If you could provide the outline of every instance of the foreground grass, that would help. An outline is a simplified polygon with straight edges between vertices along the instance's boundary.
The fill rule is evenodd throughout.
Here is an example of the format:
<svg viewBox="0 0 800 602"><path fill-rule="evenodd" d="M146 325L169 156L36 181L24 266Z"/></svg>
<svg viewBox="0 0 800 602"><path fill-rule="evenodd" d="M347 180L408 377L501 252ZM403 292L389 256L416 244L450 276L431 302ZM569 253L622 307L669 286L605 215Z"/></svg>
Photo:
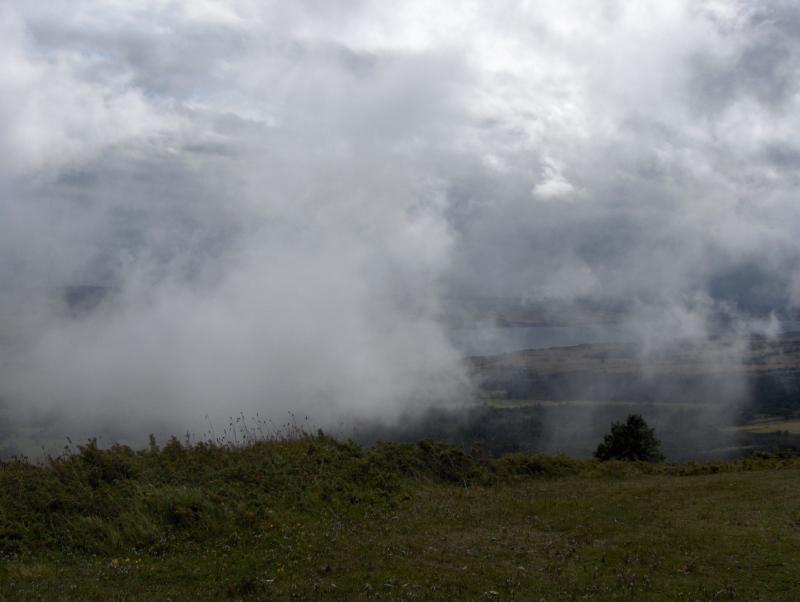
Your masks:
<svg viewBox="0 0 800 602"><path fill-rule="evenodd" d="M0 469L0 600L87 600L282 599L561 600L584 599L633 600L800 600L800 464L792 460L750 460L714 465L653 466L516 455L494 461L439 444L380 445L368 451L321 436L227 448L210 445L184 446L175 441L137 453L123 447L102 451L92 445L43 466L11 462Z"/></svg>

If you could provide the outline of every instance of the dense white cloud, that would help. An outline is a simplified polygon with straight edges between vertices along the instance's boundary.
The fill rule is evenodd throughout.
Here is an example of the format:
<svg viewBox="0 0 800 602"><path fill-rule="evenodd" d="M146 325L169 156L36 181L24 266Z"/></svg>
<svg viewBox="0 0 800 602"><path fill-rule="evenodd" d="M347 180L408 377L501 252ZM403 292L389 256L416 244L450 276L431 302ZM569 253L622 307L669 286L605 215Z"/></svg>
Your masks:
<svg viewBox="0 0 800 602"><path fill-rule="evenodd" d="M402 2L205 2L176 1L7 3L0 10L0 150L0 332L16 341L2 356L2 397L15 414L91 416L103 422L193 424L198 416L292 407L330 421L348 412L396 413L411 401L461 395L464 381L460 360L439 323L442 296L507 296L526 301L588 299L630 304L636 329L648 338L679 320L682 330L705 332L708 304L797 306L800 212L797 201L799 12L790 2ZM61 316L43 301L57 289L76 284L99 284L115 291L100 310L77 319Z"/></svg>

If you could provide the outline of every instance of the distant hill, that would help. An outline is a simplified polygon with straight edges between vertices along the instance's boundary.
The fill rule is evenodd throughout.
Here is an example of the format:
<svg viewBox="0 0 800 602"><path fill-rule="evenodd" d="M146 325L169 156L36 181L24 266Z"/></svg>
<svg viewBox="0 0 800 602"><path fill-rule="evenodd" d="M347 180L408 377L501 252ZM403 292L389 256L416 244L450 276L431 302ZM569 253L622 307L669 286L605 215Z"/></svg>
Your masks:
<svg viewBox="0 0 800 602"><path fill-rule="evenodd" d="M775 339L752 337L741 355L723 346L688 342L677 344L661 353L646 355L633 344L601 344L521 351L502 355L470 358L473 373L485 397L510 400L516 399L575 400L731 404L745 402L746 409L752 413L792 415L800 414L800 333L791 333Z"/></svg>

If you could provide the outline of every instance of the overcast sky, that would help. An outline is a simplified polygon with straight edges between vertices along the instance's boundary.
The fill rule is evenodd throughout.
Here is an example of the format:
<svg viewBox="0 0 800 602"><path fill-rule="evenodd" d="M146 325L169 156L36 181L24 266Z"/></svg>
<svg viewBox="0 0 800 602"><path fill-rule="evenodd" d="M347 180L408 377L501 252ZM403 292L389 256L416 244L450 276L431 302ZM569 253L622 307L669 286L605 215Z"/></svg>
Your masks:
<svg viewBox="0 0 800 602"><path fill-rule="evenodd" d="M458 396L467 386L460 359L440 321L444 299L500 296L524 303L588 299L629 304L641 329L705 334L705 320L716 308L758 303L781 310L800 307L800 207L797 197L800 161L800 5L791 1L538 1L534 2L202 1L11 2L0 5L0 335L14 341L0 356L0 400L28 425L89 416L99 424L185 424L198 416L295 408L329 420L348 412L397 412L415 400ZM116 292L106 305L86 317L63 316L49 301L53 291L79 284L105 285Z"/></svg>

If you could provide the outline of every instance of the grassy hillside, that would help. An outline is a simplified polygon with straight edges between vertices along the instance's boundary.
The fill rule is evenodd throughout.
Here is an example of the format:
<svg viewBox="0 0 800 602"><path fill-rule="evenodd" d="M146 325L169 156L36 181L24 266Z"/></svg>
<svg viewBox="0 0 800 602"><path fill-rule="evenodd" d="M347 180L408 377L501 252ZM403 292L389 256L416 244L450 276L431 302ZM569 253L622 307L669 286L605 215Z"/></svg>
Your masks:
<svg viewBox="0 0 800 602"><path fill-rule="evenodd" d="M262 442L236 448L205 444L187 446L175 441L138 452L122 447L101 451L93 443L42 466L16 461L0 466L0 600L312 599L529 600L615 599L622 600L800 600L800 460L763 458L709 465L653 465L597 462L517 454L494 460L440 444L381 444L367 450L320 435Z"/></svg>

